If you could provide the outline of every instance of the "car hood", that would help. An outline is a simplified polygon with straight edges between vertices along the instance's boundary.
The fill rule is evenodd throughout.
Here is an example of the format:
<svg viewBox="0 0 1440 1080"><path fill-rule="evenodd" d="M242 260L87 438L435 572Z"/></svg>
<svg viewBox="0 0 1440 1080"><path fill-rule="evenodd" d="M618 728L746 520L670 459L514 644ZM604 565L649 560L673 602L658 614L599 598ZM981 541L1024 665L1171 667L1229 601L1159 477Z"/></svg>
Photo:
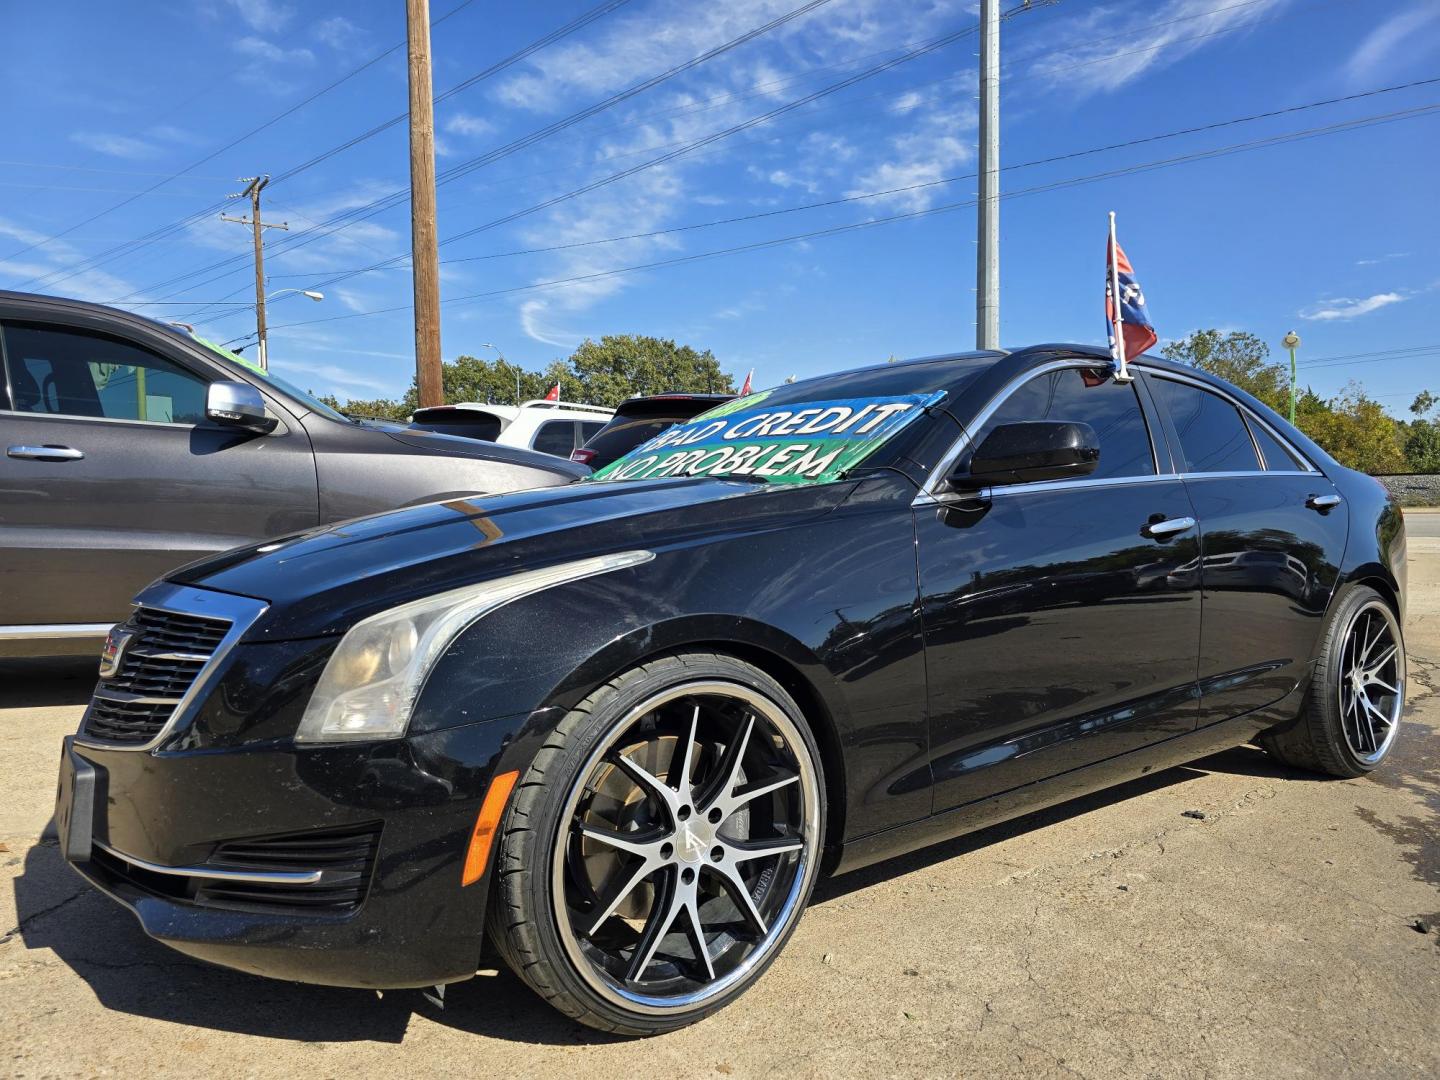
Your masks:
<svg viewBox="0 0 1440 1080"><path fill-rule="evenodd" d="M436 502L353 520L235 550L191 564L169 575L171 581L265 600L269 611L246 636L251 640L284 640L340 633L367 615L423 596L523 570L614 551L639 549L658 550L697 543L706 536L784 527L828 512L844 500L854 482L809 485L773 485L733 479L689 479L581 484Z"/></svg>
<svg viewBox="0 0 1440 1080"><path fill-rule="evenodd" d="M448 454L490 461L499 461L543 469L576 479L590 475L591 470L584 466L559 457L530 450L486 441L410 428L372 425L401 444L431 453Z"/></svg>

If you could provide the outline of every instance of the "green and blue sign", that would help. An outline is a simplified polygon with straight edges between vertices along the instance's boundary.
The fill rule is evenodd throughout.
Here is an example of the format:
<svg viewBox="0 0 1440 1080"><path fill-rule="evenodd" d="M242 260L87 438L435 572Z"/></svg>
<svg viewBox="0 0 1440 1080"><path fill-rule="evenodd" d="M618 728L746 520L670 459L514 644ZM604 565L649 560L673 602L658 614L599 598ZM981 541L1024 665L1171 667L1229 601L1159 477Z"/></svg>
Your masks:
<svg viewBox="0 0 1440 1080"><path fill-rule="evenodd" d="M944 396L940 393L800 402L790 405L765 407L770 391L724 404L684 424L675 425L594 474L593 480L631 480L686 476L752 476L779 483L823 483L840 477Z"/></svg>

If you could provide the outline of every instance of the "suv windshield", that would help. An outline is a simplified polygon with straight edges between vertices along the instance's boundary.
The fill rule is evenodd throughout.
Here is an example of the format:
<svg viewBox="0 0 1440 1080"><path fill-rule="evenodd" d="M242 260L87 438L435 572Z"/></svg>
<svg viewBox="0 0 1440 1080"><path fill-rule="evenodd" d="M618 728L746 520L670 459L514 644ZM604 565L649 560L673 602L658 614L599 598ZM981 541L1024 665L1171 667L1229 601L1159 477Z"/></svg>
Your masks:
<svg viewBox="0 0 1440 1080"><path fill-rule="evenodd" d="M729 476L755 478L774 483L822 483L834 480L857 466L931 406L995 361L992 355L943 361L876 367L784 385L723 404L684 423L674 425L596 472L590 481L617 482L683 476Z"/></svg>
<svg viewBox="0 0 1440 1080"><path fill-rule="evenodd" d="M289 397L312 411L341 422L352 423L351 419L307 392L238 355L222 346L194 334L188 334L192 340L228 361L242 365L249 372L259 377Z"/></svg>

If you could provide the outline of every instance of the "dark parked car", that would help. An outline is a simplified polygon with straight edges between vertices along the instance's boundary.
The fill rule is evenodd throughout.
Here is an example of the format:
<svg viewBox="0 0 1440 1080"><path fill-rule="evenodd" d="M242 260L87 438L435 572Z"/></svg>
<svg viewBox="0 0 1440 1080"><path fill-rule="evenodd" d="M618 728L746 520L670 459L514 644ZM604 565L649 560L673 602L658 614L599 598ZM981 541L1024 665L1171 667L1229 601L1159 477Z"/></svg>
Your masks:
<svg viewBox="0 0 1440 1080"><path fill-rule="evenodd" d="M1142 357L1133 382L1114 382L1104 352L1075 345L888 364L775 388L722 415L671 428L578 486L404 510L216 557L149 588L107 645L101 679L79 732L64 745L57 815L64 855L93 883L132 909L149 935L197 958L286 979L379 988L465 980L479 965L483 934L543 998L583 1023L628 1034L674 1029L720 1008L762 975L794 929L819 873L841 872L1253 739L1290 765L1353 778L1377 768L1392 748L1404 703L1402 516L1378 482L1345 468L1251 397L1189 368ZM1210 570L1245 552L1244 573Z"/></svg>
<svg viewBox="0 0 1440 1080"><path fill-rule="evenodd" d="M665 430L733 399L735 395L673 393L631 398L621 403L610 421L570 455L571 460L599 470Z"/></svg>
<svg viewBox="0 0 1440 1080"><path fill-rule="evenodd" d="M369 513L423 502L570 483L587 470L553 457L345 417L304 392L175 326L96 304L0 291L0 342L5 380L0 389L0 422L6 450L0 474L0 656L95 651L111 625L124 619L136 590L183 563L246 543Z"/></svg>

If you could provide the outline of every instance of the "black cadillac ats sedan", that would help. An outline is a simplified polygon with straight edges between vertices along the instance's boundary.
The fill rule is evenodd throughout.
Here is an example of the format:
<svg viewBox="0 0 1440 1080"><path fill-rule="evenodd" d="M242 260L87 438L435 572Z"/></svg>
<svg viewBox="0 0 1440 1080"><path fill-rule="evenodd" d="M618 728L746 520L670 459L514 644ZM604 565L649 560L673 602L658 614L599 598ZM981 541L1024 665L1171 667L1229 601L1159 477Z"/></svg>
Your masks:
<svg viewBox="0 0 1440 1080"><path fill-rule="evenodd" d="M894 363L796 383L729 402L663 432L583 482L567 487L435 503L289 536L194 563L145 590L107 642L94 699L63 752L57 818L64 854L83 876L132 910L152 937L202 960L279 978L358 987L428 986L471 977L488 943L551 1005L596 1028L639 1034L677 1028L721 1008L761 977L794 930L819 875L853 868L1251 740L1291 766L1352 778L1379 767L1393 747L1405 700L1402 515L1376 481L1346 469L1253 398L1204 374L1145 356L1119 381L1106 354L1087 347L1053 345Z"/></svg>

